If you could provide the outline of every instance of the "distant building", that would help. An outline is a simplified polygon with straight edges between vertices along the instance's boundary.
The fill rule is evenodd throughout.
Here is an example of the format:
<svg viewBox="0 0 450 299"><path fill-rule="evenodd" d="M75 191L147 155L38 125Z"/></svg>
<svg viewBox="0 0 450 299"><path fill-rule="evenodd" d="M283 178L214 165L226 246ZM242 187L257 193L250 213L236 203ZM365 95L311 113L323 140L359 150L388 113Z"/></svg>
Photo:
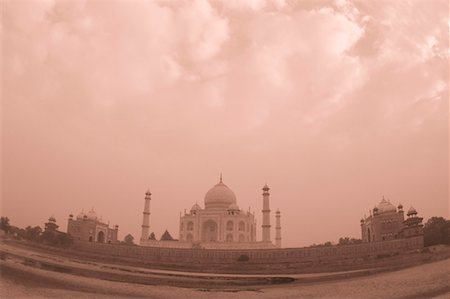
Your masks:
<svg viewBox="0 0 450 299"><path fill-rule="evenodd" d="M423 227L422 222L423 218L417 217L417 211L411 207L407 214L408 217L405 221L403 207L400 203L397 208L383 197L383 198L379 204L373 208L370 216L360 220L362 238L363 242L371 242L384 241L417 236L423 234Z"/></svg>
<svg viewBox="0 0 450 299"><path fill-rule="evenodd" d="M67 233L58 230L59 225L57 225L55 217L51 216L48 220L44 225L44 231L40 235L41 230L40 227L35 227L31 229L28 233L30 233L29 238L35 241L39 237L44 243L52 245L66 245L71 244L72 240L69 238Z"/></svg>
<svg viewBox="0 0 450 299"><path fill-rule="evenodd" d="M280 214L277 210L276 219L276 245L273 244L270 237L270 231L271 227L270 222L269 193L270 188L266 185L263 188L263 205L262 212L263 216L262 231L262 241L256 241L256 234L257 227L254 213L240 209L237 202L234 192L224 183L221 176L220 181L207 192L204 199L204 209L196 202L189 211L180 216L179 242L175 243L164 243L165 239L161 238L161 241L149 240L149 227L151 193L148 190L145 197L145 204L144 208L141 240L140 244L146 246L154 246L161 247L168 246L185 247L183 248L195 247L223 249L240 248L244 249L249 248L268 248L281 247L281 235Z"/></svg>
<svg viewBox="0 0 450 299"><path fill-rule="evenodd" d="M417 211L412 207L411 206L407 213L407 217L408 217L403 223L403 227L401 233L401 237L406 238L413 237L419 235L423 235L423 226L422 222L423 218L417 216Z"/></svg>
<svg viewBox="0 0 450 299"><path fill-rule="evenodd" d="M47 220L49 221L44 224L44 231L51 231L56 232L59 227L56 223L56 220L54 216L52 216Z"/></svg>
<svg viewBox="0 0 450 299"><path fill-rule="evenodd" d="M105 243L113 243L117 242L118 230L118 225L114 226L114 228L110 228L108 224L103 222L101 218L97 217L97 215L93 209L87 213L81 212L74 220L73 215L69 216L67 232L76 240Z"/></svg>

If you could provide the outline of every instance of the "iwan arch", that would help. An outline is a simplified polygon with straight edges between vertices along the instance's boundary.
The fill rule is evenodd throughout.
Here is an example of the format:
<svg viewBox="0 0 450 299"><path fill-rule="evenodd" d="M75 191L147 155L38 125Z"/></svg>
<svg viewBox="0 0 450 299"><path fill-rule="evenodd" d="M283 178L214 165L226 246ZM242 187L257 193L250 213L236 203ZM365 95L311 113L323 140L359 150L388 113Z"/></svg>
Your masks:
<svg viewBox="0 0 450 299"><path fill-rule="evenodd" d="M140 245L158 247L191 248L224 249L264 249L281 247L281 236L280 211L276 211L275 244L272 243L270 233L271 228L270 219L270 189L266 184L262 189L263 203L262 212L263 216L262 231L262 240L257 242L256 237L257 226L254 212L246 211L239 208L235 194L223 181L221 176L220 181L207 192L204 199L204 209L196 202L189 211L180 216L179 237L178 241L158 241L149 239L150 217L150 209L151 193L147 191L145 198L142 229Z"/></svg>

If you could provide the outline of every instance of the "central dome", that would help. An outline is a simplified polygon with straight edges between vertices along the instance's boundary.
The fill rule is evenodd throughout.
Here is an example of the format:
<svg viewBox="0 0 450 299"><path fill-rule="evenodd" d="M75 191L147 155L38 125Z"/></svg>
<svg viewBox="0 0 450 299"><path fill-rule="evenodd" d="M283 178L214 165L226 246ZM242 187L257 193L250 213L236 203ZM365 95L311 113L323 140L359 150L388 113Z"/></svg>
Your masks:
<svg viewBox="0 0 450 299"><path fill-rule="evenodd" d="M213 187L206 193L204 203L205 201L205 209L226 209L232 204L236 204L236 197L233 191L221 181Z"/></svg>
<svg viewBox="0 0 450 299"><path fill-rule="evenodd" d="M377 207L379 211L379 213L392 212L396 212L396 207L393 205L388 201L386 201L384 197L383 197L382 201L379 203Z"/></svg>

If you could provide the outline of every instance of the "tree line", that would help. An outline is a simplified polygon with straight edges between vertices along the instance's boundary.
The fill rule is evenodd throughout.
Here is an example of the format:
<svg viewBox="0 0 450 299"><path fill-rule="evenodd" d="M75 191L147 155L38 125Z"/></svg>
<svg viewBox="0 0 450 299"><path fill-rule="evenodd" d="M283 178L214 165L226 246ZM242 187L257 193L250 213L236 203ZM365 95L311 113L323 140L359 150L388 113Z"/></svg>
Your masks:
<svg viewBox="0 0 450 299"><path fill-rule="evenodd" d="M43 230L40 226L27 226L25 229L10 225L10 221L8 217L1 217L0 219L0 229L4 231L5 234L10 235L16 238L52 245L56 245L65 246L73 243L72 237L68 234L57 230L57 227L51 226L47 227ZM442 244L450 245L450 221L442 217L431 217L424 225L424 247L435 245ZM362 243L361 239L346 237L340 237L336 245L346 245ZM134 244L134 239L132 235L128 234L124 239L123 244L131 245ZM309 247L325 247L335 245L330 241L320 244L314 244ZM161 240L174 240L167 231L161 236ZM154 233L148 238L156 240Z"/></svg>
<svg viewBox="0 0 450 299"><path fill-rule="evenodd" d="M0 229L3 230L5 234L17 239L21 240L21 239L34 242L50 245L62 246L66 246L70 245L74 242L72 238L69 234L57 230L58 226L54 225L48 225L43 229L39 226L28 226L24 228L21 228L11 225L8 217L3 217L3 215L0 219Z"/></svg>

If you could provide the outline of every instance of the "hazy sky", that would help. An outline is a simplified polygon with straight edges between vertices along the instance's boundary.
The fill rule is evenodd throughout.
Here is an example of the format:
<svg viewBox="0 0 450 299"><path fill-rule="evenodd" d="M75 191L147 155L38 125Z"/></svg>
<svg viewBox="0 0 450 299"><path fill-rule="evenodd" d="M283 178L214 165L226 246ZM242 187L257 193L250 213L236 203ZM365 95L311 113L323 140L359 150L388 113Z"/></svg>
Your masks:
<svg viewBox="0 0 450 299"><path fill-rule="evenodd" d="M197 202L203 206L204 195L218 180L221 171L227 185L235 191L240 208L256 210L259 240L261 235L262 186L267 182L271 188L271 209L281 209L283 246L301 246L337 239L341 236L360 237L359 220L385 196L396 205L400 202L408 209L412 204L423 218L449 215L449 9L447 0L390 1L264 0L132 1L3 1L1 21L2 127L1 214L9 217L13 226L42 225L52 214L65 231L69 214L94 208L103 219L119 225L119 238L129 233L139 239L145 191L149 188L153 194L151 205L151 230L159 237L166 228L177 238L179 213Z"/></svg>

